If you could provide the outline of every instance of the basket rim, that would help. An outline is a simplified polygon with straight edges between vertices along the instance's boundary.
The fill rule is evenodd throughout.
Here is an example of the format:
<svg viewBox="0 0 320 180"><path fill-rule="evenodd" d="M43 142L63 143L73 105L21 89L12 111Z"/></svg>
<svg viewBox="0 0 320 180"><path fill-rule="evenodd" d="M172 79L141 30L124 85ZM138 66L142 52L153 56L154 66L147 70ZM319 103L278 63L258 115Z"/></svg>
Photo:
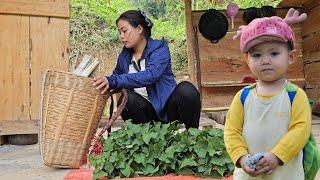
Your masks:
<svg viewBox="0 0 320 180"><path fill-rule="evenodd" d="M45 78L47 76L45 75L49 72L55 72L62 73L75 76L78 77L89 79L93 79L92 78L84 76L73 74L73 73L69 71L65 71L52 69L46 69L46 71L44 75Z"/></svg>

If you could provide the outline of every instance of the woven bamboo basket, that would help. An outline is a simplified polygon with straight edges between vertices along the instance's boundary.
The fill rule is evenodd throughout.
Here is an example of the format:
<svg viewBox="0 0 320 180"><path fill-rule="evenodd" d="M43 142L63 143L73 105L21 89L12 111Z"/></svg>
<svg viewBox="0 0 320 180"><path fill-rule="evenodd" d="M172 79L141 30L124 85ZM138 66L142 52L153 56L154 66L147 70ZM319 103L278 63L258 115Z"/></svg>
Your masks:
<svg viewBox="0 0 320 180"><path fill-rule="evenodd" d="M42 94L42 103L40 127L39 139L40 145L40 151L45 165L52 167L73 168L77 168L81 166L83 159L88 152L88 148L90 147L90 141L97 129L106 103L107 96L103 95L91 85L93 82L91 78L77 76L67 72L62 72L53 70L49 70L46 72Z"/></svg>

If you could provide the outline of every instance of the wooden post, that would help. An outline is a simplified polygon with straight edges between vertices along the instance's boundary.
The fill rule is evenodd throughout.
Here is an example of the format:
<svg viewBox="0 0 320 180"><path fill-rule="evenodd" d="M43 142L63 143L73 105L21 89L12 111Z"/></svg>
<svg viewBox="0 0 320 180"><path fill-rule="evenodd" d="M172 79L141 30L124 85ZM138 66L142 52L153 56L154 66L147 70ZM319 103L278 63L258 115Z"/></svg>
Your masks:
<svg viewBox="0 0 320 180"><path fill-rule="evenodd" d="M195 70L194 51L194 46L192 20L192 13L191 4L191 0L185 0L185 9L186 27L186 34L187 40L186 38L187 45L187 49L188 65L189 75L189 79L192 83L196 85L195 76Z"/></svg>
<svg viewBox="0 0 320 180"><path fill-rule="evenodd" d="M6 144L5 143L5 136L0 136L0 145Z"/></svg>

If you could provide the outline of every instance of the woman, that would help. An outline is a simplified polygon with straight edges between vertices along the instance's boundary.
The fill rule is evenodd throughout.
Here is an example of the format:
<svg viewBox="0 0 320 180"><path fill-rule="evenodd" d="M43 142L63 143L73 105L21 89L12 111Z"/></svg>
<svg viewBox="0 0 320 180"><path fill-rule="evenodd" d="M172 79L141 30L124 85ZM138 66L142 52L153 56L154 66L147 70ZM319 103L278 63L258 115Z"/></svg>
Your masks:
<svg viewBox="0 0 320 180"><path fill-rule="evenodd" d="M151 38L151 31L153 24L146 16L143 11L137 10L130 10L123 13L116 21L117 27L119 31L121 40L124 45L124 47L118 58L117 64L112 75L106 77L102 76L95 77L93 85L103 93L110 89L118 89L123 88L128 89L128 101L124 110L121 114L123 120L132 119L133 123L144 123L152 121L160 121L165 123L177 120L184 123L187 128L193 127L198 129L200 114L200 95L196 88L189 82L182 82L177 85L175 81L171 66L171 61L170 52L167 43L163 40L155 40Z"/></svg>

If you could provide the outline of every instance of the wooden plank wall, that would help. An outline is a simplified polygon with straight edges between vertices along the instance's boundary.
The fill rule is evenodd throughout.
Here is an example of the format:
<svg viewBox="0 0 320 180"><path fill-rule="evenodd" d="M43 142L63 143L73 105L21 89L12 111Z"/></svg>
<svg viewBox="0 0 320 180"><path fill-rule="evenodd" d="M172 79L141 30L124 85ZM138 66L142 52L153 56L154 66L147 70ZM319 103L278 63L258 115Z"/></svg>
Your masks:
<svg viewBox="0 0 320 180"><path fill-rule="evenodd" d="M29 39L28 35L29 33L29 18L25 16L12 15L8 15L0 14L0 52L1 56L0 73L0 96L1 94L0 103L0 120L30 120L29 111L30 107L30 103L29 94L30 94L29 83Z"/></svg>
<svg viewBox="0 0 320 180"><path fill-rule="evenodd" d="M61 17L68 18L70 15L69 5L70 6L69 0L0 0L0 13L7 14L27 15L28 16L32 15L33 16L42 16L57 17Z"/></svg>
<svg viewBox="0 0 320 180"><path fill-rule="evenodd" d="M306 84L306 91L309 98L316 100L320 100L320 74L319 76L320 68L320 51L319 47L320 43L320 20L319 22L320 14L320 0L309 0L304 4L303 9L308 15L307 19L302 25L302 29L303 41L302 45L303 53L303 58L305 65L305 75L307 83ZM319 108L315 108L319 111ZM320 113L320 112L316 112L316 113Z"/></svg>
<svg viewBox="0 0 320 180"><path fill-rule="evenodd" d="M9 0L0 0L0 52L1 56L0 73L0 88L0 135L21 134L32 134L38 132L37 124L40 118L41 85L43 80L43 74L46 69L50 68L62 70L68 70L69 26L70 5L69 0Z"/></svg>
<svg viewBox="0 0 320 180"><path fill-rule="evenodd" d="M282 0L280 4L277 6L282 7L301 7L302 5L303 4L307 2L309 0Z"/></svg>
<svg viewBox="0 0 320 180"><path fill-rule="evenodd" d="M234 20L235 28L231 30L231 22L228 18L229 24L229 30L225 37L215 44L206 39L198 32L197 34L198 38L200 62L201 84L203 110L214 110L215 108L228 107L237 91L247 84L241 84L241 79L245 76L251 75L250 71L244 59L244 55L239 51L239 40L233 40L232 38L235 34L239 26L244 24L242 17L244 11L241 10ZM303 88L305 84L304 73L304 65L302 59L302 47L301 24L297 24L293 26L293 28L296 34L297 40L297 50L298 54L296 63L289 67L289 71L287 77L292 80L297 84ZM201 15L206 11L192 11L192 27L197 27ZM284 17L288 9L289 8L280 8L276 10L279 16ZM193 30L186 33L191 37L192 37ZM195 57L193 61L196 61Z"/></svg>

